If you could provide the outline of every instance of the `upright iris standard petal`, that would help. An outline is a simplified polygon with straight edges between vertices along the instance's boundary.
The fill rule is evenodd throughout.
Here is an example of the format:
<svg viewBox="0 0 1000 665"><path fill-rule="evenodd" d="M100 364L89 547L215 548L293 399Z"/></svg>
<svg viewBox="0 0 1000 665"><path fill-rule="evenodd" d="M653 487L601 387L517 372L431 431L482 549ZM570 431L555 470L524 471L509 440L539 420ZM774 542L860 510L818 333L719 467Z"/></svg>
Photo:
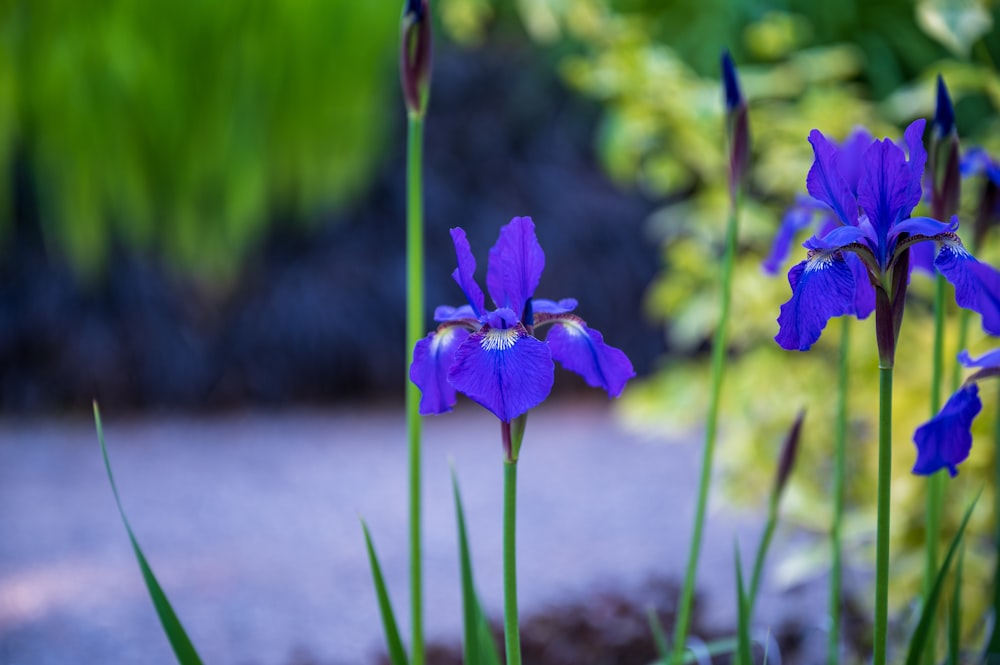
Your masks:
<svg viewBox="0 0 1000 665"><path fill-rule="evenodd" d="M813 147L815 160L807 176L807 191L816 199L828 205L845 224L853 226L858 225L858 204L851 189L838 168L838 148L816 129L810 133L809 140Z"/></svg>
<svg viewBox="0 0 1000 665"><path fill-rule="evenodd" d="M551 391L554 378L554 366L548 345L529 335L522 324L518 323L511 328L493 327L487 324L470 336L458 347L453 364L448 373L448 379L452 386L486 408L503 421L510 421L541 403Z"/></svg>
<svg viewBox="0 0 1000 665"><path fill-rule="evenodd" d="M943 468L953 477L957 474L957 465L968 457L972 443L971 426L972 422L981 409L982 405L978 395L978 386L973 383L965 386L951 396L940 412L929 421L917 429L914 435L914 441L917 447L917 459L912 472L923 475L930 475Z"/></svg>
<svg viewBox="0 0 1000 665"><path fill-rule="evenodd" d="M536 237L534 224L530 217L516 217L501 229L498 241L490 251L487 278L487 288L497 307L506 307L511 309L519 316L523 315L525 303L532 297L538 285L545 263L544 253Z"/></svg>
<svg viewBox="0 0 1000 665"><path fill-rule="evenodd" d="M911 123L904 132L904 140L909 151L908 167L909 171L907 197L902 205L905 210L904 217L909 215L910 211L919 204L922 193L922 184L927 158L927 153L924 147L922 139L926 123L925 119L918 119Z"/></svg>
<svg viewBox="0 0 1000 665"><path fill-rule="evenodd" d="M546 339L550 347L553 358L561 363L565 368L582 376L588 385L606 390L610 398L619 396L628 380L636 375L631 363L623 351L606 344L600 332L589 328L583 320L571 315L553 318L554 327L550 330Z"/></svg>
<svg viewBox="0 0 1000 665"><path fill-rule="evenodd" d="M448 372L454 361L457 349L471 334L467 329L447 324L418 342L414 348L414 357L410 369L410 379L421 391L419 410L420 415L434 415L450 411L456 402L456 390L447 380Z"/></svg>
<svg viewBox="0 0 1000 665"><path fill-rule="evenodd" d="M818 252L810 258L793 267L788 276L793 293L791 299L781 306L778 319L779 331L774 340L785 350L807 350L817 341L829 318L846 314L853 314L856 292L854 276L850 267L839 252Z"/></svg>
<svg viewBox="0 0 1000 665"><path fill-rule="evenodd" d="M891 229L903 216L903 210L909 200L910 186L909 173L902 150L889 140L876 140L865 153L863 172L858 189L858 203L872 224L876 235L876 257L884 269L890 250L888 240ZM908 217L909 209L904 214Z"/></svg>
<svg viewBox="0 0 1000 665"><path fill-rule="evenodd" d="M452 276L464 293L477 318L484 314L484 295L480 287L474 278L476 262L471 250L467 237L463 229L459 228L452 228L451 234L455 248L458 266L453 272Z"/></svg>
<svg viewBox="0 0 1000 665"><path fill-rule="evenodd" d="M979 262L966 250L957 236L951 235L942 239L942 245L934 264L937 268L955 288L955 298L959 306L978 312L982 317L982 323L984 330L993 335L1000 335L1000 273L989 265Z"/></svg>

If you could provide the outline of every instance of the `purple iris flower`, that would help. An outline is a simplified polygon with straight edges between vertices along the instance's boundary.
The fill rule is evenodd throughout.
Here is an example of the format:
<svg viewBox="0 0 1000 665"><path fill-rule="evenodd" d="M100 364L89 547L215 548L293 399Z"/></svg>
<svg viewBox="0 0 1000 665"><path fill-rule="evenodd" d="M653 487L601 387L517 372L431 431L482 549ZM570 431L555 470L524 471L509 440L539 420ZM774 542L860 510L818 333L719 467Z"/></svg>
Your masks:
<svg viewBox="0 0 1000 665"><path fill-rule="evenodd" d="M957 216L948 223L924 217L910 217L921 198L926 152L921 141L926 121L914 121L903 134L910 158L890 139L868 139L865 146L837 146L816 129L809 136L816 159L807 176L807 190L813 198L827 206L836 221L832 230L813 236L803 244L809 250L808 258L792 268L787 276L793 292L789 301L782 305L778 319L780 330L774 339L787 350L807 350L817 341L830 318L841 315L868 316L875 301L875 288L881 288L891 300L905 291L905 276L888 283L894 267L909 271L909 248L920 241L936 241L938 249L933 264L955 287L957 304L983 314L983 327L992 334L1000 334L1000 273L975 259L965 248L955 232L959 226ZM850 151L864 147L856 160Z"/></svg>
<svg viewBox="0 0 1000 665"><path fill-rule="evenodd" d="M536 237L534 225L530 217L516 217L501 229L498 241L490 251L486 285L496 309L486 310L484 293L474 278L476 262L463 229L451 229L458 266L452 274L469 303L458 308L438 306L433 317L442 324L416 345L409 378L422 390L421 415L448 413L456 402L456 392L461 392L491 411L502 421L510 421L541 403L548 395L554 382L554 359L568 369L581 375L590 386L602 388L612 397L619 396L628 380L636 374L623 351L605 344L601 333L588 327L582 319L571 313L578 306L575 299L555 301L533 299L546 259ZM539 329L551 326L544 342L534 335Z"/></svg>
<svg viewBox="0 0 1000 665"><path fill-rule="evenodd" d="M913 469L913 474L930 475L945 467L953 478L957 473L957 465L967 459L972 446L971 424L983 407L979 398L978 381L1000 375L1000 349L996 349L975 360L964 350L957 358L963 366L980 370L967 379L963 386L951 396L938 414L917 429L914 435L914 441L917 447L917 459Z"/></svg>

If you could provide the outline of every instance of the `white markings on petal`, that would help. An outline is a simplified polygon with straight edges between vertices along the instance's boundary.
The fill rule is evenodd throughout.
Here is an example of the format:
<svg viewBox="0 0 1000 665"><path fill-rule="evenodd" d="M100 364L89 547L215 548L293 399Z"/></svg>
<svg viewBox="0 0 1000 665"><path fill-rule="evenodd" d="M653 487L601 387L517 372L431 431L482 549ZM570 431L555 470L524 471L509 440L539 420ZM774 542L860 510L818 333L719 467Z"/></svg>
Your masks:
<svg viewBox="0 0 1000 665"><path fill-rule="evenodd" d="M485 332L480 342L482 350L489 352L508 350L514 345L520 336L519 329L515 327L506 329L498 328L491 328Z"/></svg>
<svg viewBox="0 0 1000 665"><path fill-rule="evenodd" d="M839 251L825 252L818 251L810 255L804 269L807 272L822 270L827 268L840 258Z"/></svg>

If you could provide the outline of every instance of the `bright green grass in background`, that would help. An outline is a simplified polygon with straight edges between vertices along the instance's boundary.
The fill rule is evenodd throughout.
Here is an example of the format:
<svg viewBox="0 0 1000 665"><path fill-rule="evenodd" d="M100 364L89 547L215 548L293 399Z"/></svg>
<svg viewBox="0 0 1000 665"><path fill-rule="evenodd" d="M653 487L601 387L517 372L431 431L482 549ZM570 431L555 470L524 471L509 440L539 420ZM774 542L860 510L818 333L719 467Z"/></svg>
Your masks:
<svg viewBox="0 0 1000 665"><path fill-rule="evenodd" d="M42 224L51 247L62 249L83 273L98 272L107 255L113 235L138 248L155 248L178 266L213 277L230 277L250 245L274 218L306 220L320 210L343 203L367 183L389 120L397 110L395 60L399 7L396 2L223 0L210 2L125 0L15 0L0 6L0 179L9 184L14 155L23 160L39 201ZM11 187L2 188L0 227L10 227Z"/></svg>

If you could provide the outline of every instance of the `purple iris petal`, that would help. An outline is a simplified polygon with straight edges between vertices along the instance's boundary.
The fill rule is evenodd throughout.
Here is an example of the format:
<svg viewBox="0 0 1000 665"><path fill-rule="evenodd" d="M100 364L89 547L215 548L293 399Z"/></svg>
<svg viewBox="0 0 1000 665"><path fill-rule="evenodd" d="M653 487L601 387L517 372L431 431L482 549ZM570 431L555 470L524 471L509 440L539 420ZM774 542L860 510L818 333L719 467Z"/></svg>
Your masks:
<svg viewBox="0 0 1000 665"><path fill-rule="evenodd" d="M907 145L909 154L908 164L909 170L907 197L902 205L909 213L921 200L922 184L927 158L927 154L923 144L922 138L927 120L920 118L911 123L904 132L904 140Z"/></svg>
<svg viewBox="0 0 1000 665"><path fill-rule="evenodd" d="M916 235L932 237L945 233L953 233L958 229L959 221L957 216L953 216L949 223L942 222L931 218L923 217L913 217L899 223L894 226L892 236L895 237L902 233L907 233L911 235Z"/></svg>
<svg viewBox="0 0 1000 665"><path fill-rule="evenodd" d="M865 151L873 140L872 136L865 128L859 128L852 131L840 149L837 166L840 173L852 193L856 198L862 169L862 159Z"/></svg>
<svg viewBox="0 0 1000 665"><path fill-rule="evenodd" d="M532 308L535 313L556 314L561 314L568 313L576 309L578 303L576 299L570 298L565 298L557 302L543 299L532 299Z"/></svg>
<svg viewBox="0 0 1000 665"><path fill-rule="evenodd" d="M910 248L910 258L909 263L911 270L918 269L926 273L933 275L936 271L934 264L936 249L935 243L931 242L921 242L913 244Z"/></svg>
<svg viewBox="0 0 1000 665"><path fill-rule="evenodd" d="M982 324L985 331L993 335L1000 335L1000 274L992 267L977 260L966 250L956 235L943 240L940 252L934 262L935 266L955 288L955 298L958 306L978 312L982 317Z"/></svg>
<svg viewBox="0 0 1000 665"><path fill-rule="evenodd" d="M458 348L471 334L466 328L452 325L439 328L436 332L417 342L414 348L414 357L410 369L410 378L420 389L422 394L418 412L423 415L441 414L450 411L456 402L456 390L447 380L449 369L453 362Z"/></svg>
<svg viewBox="0 0 1000 665"><path fill-rule="evenodd" d="M474 278L476 263L464 230L460 228L452 228L451 234L455 248L458 266L452 274L453 279L457 282L468 300L477 319L484 313L484 294Z"/></svg>
<svg viewBox="0 0 1000 665"><path fill-rule="evenodd" d="M802 245L810 250L829 251L839 249L853 243L858 242L866 237L865 229L860 227L848 226L838 226L823 236L813 236Z"/></svg>
<svg viewBox="0 0 1000 665"><path fill-rule="evenodd" d="M877 257L880 263L887 259L889 233L894 224L909 215L912 205L907 208L911 186L909 171L906 167L904 152L889 139L874 141L865 152L863 174L858 187L858 202L872 224L878 239L878 248Z"/></svg>
<svg viewBox="0 0 1000 665"><path fill-rule="evenodd" d="M780 330L775 339L781 347L787 350L807 350L817 341L829 318L841 315L854 313L854 301L856 296L855 281L851 268L839 253L817 253L811 258L796 265L789 271L788 278L793 292L790 300L781 306L778 322Z"/></svg>
<svg viewBox="0 0 1000 665"><path fill-rule="evenodd" d="M914 474L929 475L945 467L953 478L957 473L956 466L968 457L972 444L971 425L973 420L980 411L982 406L978 394L978 386L973 383L963 387L951 396L940 412L929 421L917 429L913 437L917 448L917 459L913 469Z"/></svg>
<svg viewBox="0 0 1000 665"><path fill-rule="evenodd" d="M966 349L962 351L958 354L958 359L961 364L968 368L1000 368L1000 349L996 349L988 352L979 358L973 359Z"/></svg>
<svg viewBox="0 0 1000 665"><path fill-rule="evenodd" d="M466 339L457 350L453 364L448 372L448 379L452 386L489 410L503 421L509 421L538 405L549 395L554 379L554 366L548 345L530 336L519 322L516 326L507 328L494 328L487 324Z"/></svg>
<svg viewBox="0 0 1000 665"><path fill-rule="evenodd" d="M858 206L849 186L838 169L838 148L816 129L810 133L809 140L813 147L815 160L807 176L807 191L815 198L828 205L846 225L856 226L858 218Z"/></svg>
<svg viewBox="0 0 1000 665"><path fill-rule="evenodd" d="M437 307L434 312L433 319L439 322L444 322L468 319L475 320L478 318L473 309L470 305L464 305L457 307L458 308L444 305Z"/></svg>
<svg viewBox="0 0 1000 665"><path fill-rule="evenodd" d="M544 253L536 237L534 224L530 217L515 217L501 229L498 240L489 253L489 263L487 275L487 288L496 305L512 309L518 316L522 316L527 299L532 297L538 285L545 263Z"/></svg>
<svg viewBox="0 0 1000 665"><path fill-rule="evenodd" d="M802 195L798 195L794 204L786 210L772 244L771 250L768 256L762 263L762 268L768 275L776 275L787 258L793 241L797 233L811 224L816 206L812 200Z"/></svg>
<svg viewBox="0 0 1000 665"><path fill-rule="evenodd" d="M863 320L869 316L875 309L875 292L869 276L869 270L862 260L855 253L845 253L844 257L850 268L853 275L855 287L854 300L854 315Z"/></svg>
<svg viewBox="0 0 1000 665"><path fill-rule="evenodd" d="M585 322L574 316L568 316L554 321L555 325L548 334L547 339L553 358L561 363L565 368L582 376L589 386L605 389L611 398L619 396L628 380L635 376L633 366L623 351L605 344L601 332L587 327Z"/></svg>

